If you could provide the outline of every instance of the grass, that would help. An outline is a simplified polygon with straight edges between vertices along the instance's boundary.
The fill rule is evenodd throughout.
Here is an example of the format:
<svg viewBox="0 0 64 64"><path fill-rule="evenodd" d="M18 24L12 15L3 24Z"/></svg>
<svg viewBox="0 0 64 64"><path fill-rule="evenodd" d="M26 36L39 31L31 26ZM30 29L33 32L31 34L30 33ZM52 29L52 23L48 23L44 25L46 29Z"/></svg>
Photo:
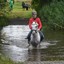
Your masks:
<svg viewBox="0 0 64 64"><path fill-rule="evenodd" d="M13 4L13 9L11 12L10 11L8 15L7 13L8 18L18 18L16 17L25 18L30 18L31 16L32 9L30 8L27 12L24 8L23 10L21 4L23 3L21 2L15 2L14 6Z"/></svg>
<svg viewBox="0 0 64 64"><path fill-rule="evenodd" d="M20 63L17 63L14 62L8 58L3 56L3 55L0 54L0 64L24 64L19 62Z"/></svg>
<svg viewBox="0 0 64 64"><path fill-rule="evenodd" d="M31 11L18 11L20 12L14 11L16 12L11 12L7 15L9 19L10 18L19 18L17 17L22 18L30 18L31 16Z"/></svg>
<svg viewBox="0 0 64 64"><path fill-rule="evenodd" d="M0 64L14 64L14 62L9 59L6 58L2 56L0 56Z"/></svg>

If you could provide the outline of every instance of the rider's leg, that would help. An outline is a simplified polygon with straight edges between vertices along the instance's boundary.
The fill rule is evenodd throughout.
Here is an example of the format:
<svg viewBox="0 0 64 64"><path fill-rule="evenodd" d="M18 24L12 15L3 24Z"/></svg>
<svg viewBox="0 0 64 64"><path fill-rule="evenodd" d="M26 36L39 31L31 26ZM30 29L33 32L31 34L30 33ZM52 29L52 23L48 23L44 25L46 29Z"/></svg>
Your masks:
<svg viewBox="0 0 64 64"><path fill-rule="evenodd" d="M39 32L41 37L41 42L44 38L44 34L40 31Z"/></svg>
<svg viewBox="0 0 64 64"><path fill-rule="evenodd" d="M32 32L32 30L31 30L28 35L27 37L28 41L29 44L31 34Z"/></svg>
<svg viewBox="0 0 64 64"><path fill-rule="evenodd" d="M31 30L28 35L27 37L28 39L28 43L30 46L30 38L32 31L33 30Z"/></svg>
<svg viewBox="0 0 64 64"><path fill-rule="evenodd" d="M30 31L27 37L28 39L29 40L30 40L31 32L32 31Z"/></svg>

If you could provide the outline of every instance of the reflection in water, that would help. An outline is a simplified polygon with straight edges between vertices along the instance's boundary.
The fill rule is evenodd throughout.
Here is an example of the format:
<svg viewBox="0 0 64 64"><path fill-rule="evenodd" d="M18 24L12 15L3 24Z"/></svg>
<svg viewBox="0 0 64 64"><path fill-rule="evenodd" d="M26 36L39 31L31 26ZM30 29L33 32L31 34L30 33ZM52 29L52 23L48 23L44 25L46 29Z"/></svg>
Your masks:
<svg viewBox="0 0 64 64"><path fill-rule="evenodd" d="M63 34L60 38L62 39L58 39L59 36L57 34L59 33L57 33L53 33L52 31L53 35L53 37L51 36L52 34L50 33L51 34L47 33L49 32L45 33L45 37L47 41L45 41L41 43L41 47L37 49L33 49L29 50L30 49L25 47L29 44L27 44L27 40L25 38L30 30L28 26L24 25L11 25L4 27L1 31L1 40L3 44L6 43L10 45L2 45L1 48L2 51L0 51L1 52L5 55L10 58L14 61L18 61L16 62L21 61L27 61L25 60L30 61L36 61L51 60L57 60L59 58L61 60L63 60L64 56L64 49L63 45L62 45L64 41L63 40L62 38L64 37ZM60 35L63 33L60 33L58 34ZM60 41L62 42L57 42ZM49 41L50 40L52 41Z"/></svg>
<svg viewBox="0 0 64 64"><path fill-rule="evenodd" d="M2 39L1 39L2 43L9 43L10 45L15 45L23 48L26 47L25 45L27 45L27 40L25 40L25 38L30 30L29 27L24 25L22 27L21 25L17 25L18 26L10 25L3 28L1 32L1 35L2 35ZM25 41L26 43L24 43ZM26 29L26 28L28 28ZM27 29L28 29L28 30Z"/></svg>
<svg viewBox="0 0 64 64"><path fill-rule="evenodd" d="M41 61L40 58L41 58L41 54L39 53L41 53L39 49L35 49L27 51L30 53L28 53L29 57L28 61L31 61L29 60L34 61Z"/></svg>
<svg viewBox="0 0 64 64"><path fill-rule="evenodd" d="M3 54L4 52L6 56L10 58L14 61L18 62L19 61L23 61L27 60L28 52L27 50L29 49L25 48L27 49L23 48L22 48L15 46L11 45L13 46L7 45L6 44L3 48Z"/></svg>

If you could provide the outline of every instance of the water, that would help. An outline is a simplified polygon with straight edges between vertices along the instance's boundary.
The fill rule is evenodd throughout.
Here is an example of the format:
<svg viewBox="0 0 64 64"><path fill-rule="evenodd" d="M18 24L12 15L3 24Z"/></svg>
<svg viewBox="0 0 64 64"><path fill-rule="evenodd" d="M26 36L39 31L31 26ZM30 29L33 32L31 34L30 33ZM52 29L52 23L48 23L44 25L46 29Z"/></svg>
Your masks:
<svg viewBox="0 0 64 64"><path fill-rule="evenodd" d="M26 39L25 38L29 32L30 30L28 26L29 25L8 25L10 26L3 27L3 29L1 31L1 40L2 44L0 44L0 53L6 56L7 57L8 57L12 60L16 62L32 61L46 61L50 60L48 61L53 60L64 60L64 32L60 31L59 32L57 31L44 31L45 38L43 42L41 43L41 47L36 49L33 49L31 46L29 50L29 48L27 48L28 44Z"/></svg>

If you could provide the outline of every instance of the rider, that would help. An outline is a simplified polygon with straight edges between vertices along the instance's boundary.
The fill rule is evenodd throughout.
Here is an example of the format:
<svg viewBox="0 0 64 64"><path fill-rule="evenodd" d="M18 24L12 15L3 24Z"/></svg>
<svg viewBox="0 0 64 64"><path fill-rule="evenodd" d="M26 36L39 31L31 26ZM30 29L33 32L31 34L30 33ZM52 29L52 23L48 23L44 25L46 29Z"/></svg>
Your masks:
<svg viewBox="0 0 64 64"><path fill-rule="evenodd" d="M28 39L28 43L29 43L31 34L32 32L32 27L31 26L33 22L37 22L38 24L38 30L40 34L41 38L41 42L43 40L44 36L42 32L40 31L42 27L42 25L41 21L39 17L37 17L37 12L36 11L32 11L32 18L29 19L29 27L31 30L28 35L26 39Z"/></svg>

